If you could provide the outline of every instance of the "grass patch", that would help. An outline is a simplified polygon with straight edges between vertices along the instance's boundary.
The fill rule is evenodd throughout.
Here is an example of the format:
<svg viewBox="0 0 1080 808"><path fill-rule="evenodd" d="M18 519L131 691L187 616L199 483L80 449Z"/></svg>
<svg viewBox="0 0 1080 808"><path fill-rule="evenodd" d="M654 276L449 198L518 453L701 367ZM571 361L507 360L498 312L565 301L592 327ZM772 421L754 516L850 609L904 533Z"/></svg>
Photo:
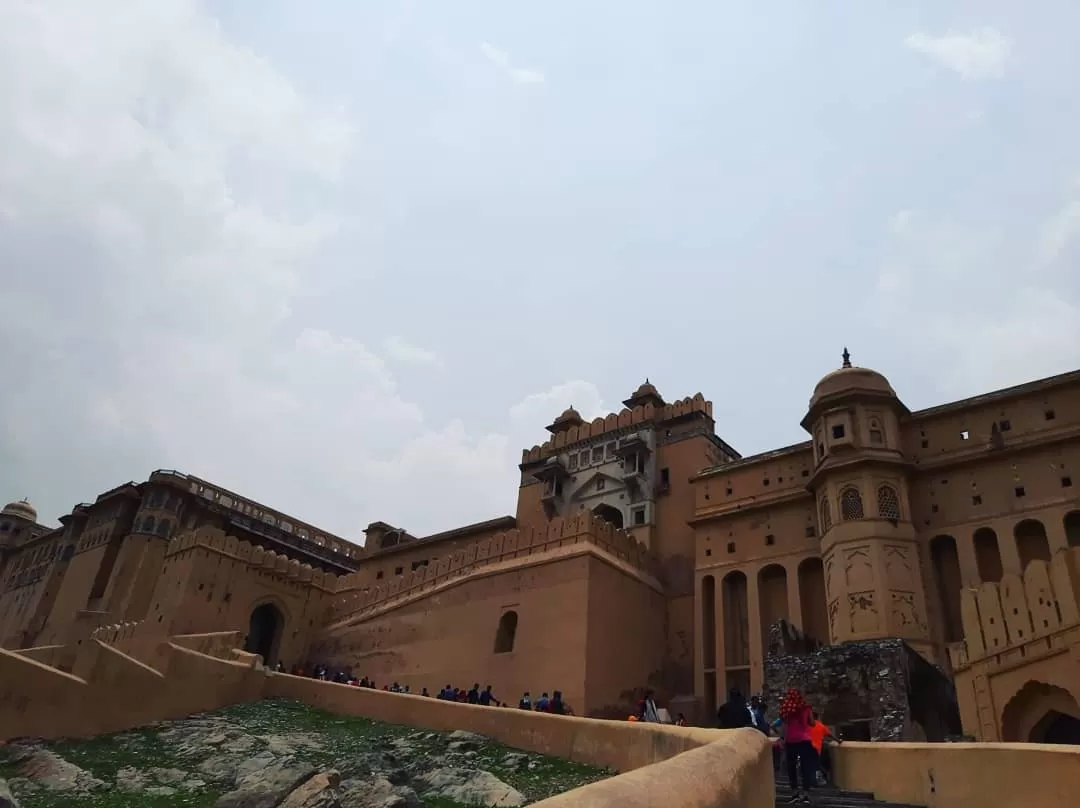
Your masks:
<svg viewBox="0 0 1080 808"><path fill-rule="evenodd" d="M344 777L365 778L372 775L372 765L385 769L387 760L400 762L402 768L419 761L437 760L448 755L447 734L376 722L364 718L336 715L295 702L270 700L229 707L208 715L85 740L57 742L46 747L106 783L110 787L79 795L18 788L16 794L24 808L211 808L229 784L217 782L198 768L227 754L240 760L275 751L275 745L288 745L293 758L321 770L337 767ZM610 772L556 758L526 753L486 740L466 752L452 755L454 767L486 770L525 795L531 803L610 776ZM151 770L179 770L206 782L182 786L161 779L158 784L178 788L177 793L123 792L112 787L124 768L150 774ZM197 726L199 732L212 734L219 728L221 738L212 743L191 743L191 728ZM462 808L458 803L441 798L426 799L425 808ZM0 746L0 777L18 777ZM239 738L246 746L230 752L226 735L233 741ZM156 785L152 774L147 785Z"/></svg>

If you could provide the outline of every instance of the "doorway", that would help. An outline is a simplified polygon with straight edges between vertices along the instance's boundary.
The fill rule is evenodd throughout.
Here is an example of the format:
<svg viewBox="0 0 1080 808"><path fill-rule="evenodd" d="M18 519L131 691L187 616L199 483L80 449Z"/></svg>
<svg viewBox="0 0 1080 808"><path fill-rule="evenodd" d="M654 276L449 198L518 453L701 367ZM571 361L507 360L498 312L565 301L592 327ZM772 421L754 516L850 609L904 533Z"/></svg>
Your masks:
<svg viewBox="0 0 1080 808"><path fill-rule="evenodd" d="M284 617L278 608L272 603L264 603L253 610L250 617L248 633L244 648L247 652L259 655L266 666L272 666L277 660L284 623Z"/></svg>

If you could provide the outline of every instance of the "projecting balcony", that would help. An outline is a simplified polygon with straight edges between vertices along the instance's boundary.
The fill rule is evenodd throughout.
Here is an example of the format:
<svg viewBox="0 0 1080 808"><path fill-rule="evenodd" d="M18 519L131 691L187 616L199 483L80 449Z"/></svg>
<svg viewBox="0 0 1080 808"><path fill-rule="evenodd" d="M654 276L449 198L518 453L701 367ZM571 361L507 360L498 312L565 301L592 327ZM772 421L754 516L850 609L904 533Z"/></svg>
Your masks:
<svg viewBox="0 0 1080 808"><path fill-rule="evenodd" d="M634 454L639 454L646 456L651 452L647 442L641 433L632 433L619 439L615 452L616 456L625 458Z"/></svg>
<svg viewBox="0 0 1080 808"><path fill-rule="evenodd" d="M566 467L559 457L551 457L540 467L531 473L535 480L536 479L546 484L550 487L556 483L560 483L569 478L570 474Z"/></svg>

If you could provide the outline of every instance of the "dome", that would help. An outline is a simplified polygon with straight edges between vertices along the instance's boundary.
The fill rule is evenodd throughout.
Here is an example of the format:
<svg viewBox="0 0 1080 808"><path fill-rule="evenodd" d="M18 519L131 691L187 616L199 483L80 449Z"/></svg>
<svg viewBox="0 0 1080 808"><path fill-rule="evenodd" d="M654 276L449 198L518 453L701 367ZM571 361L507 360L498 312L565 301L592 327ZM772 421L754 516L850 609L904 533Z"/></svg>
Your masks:
<svg viewBox="0 0 1080 808"><path fill-rule="evenodd" d="M651 403L655 406L661 407L666 404L655 386L647 378L628 399L623 402L624 406L631 409L635 407Z"/></svg>
<svg viewBox="0 0 1080 808"><path fill-rule="evenodd" d="M550 425L547 428L549 432L556 433L585 423L579 412L571 405Z"/></svg>
<svg viewBox="0 0 1080 808"><path fill-rule="evenodd" d="M885 376L871 369L851 365L849 352L845 349L843 356L845 361L841 368L831 372L821 379L815 387L810 402L810 408L827 398L840 394L855 392L867 392L887 395L895 398L896 394Z"/></svg>
<svg viewBox="0 0 1080 808"><path fill-rule="evenodd" d="M657 388L650 382L647 380L639 386L633 395L634 397L657 396L659 395Z"/></svg>
<svg viewBox="0 0 1080 808"><path fill-rule="evenodd" d="M9 503L0 511L0 515L16 517L37 523L37 511L26 498L15 502Z"/></svg>

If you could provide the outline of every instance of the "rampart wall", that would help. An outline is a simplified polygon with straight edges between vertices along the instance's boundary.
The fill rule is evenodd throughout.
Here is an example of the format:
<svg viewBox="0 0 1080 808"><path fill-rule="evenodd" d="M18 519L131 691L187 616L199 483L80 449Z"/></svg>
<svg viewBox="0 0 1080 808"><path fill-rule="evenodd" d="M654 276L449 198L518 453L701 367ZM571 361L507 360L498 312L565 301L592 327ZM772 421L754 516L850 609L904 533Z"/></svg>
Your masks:
<svg viewBox="0 0 1080 808"><path fill-rule="evenodd" d="M331 627L343 622L357 622L383 610L424 595L447 584L506 561L542 555L557 549L579 544L590 544L648 576L658 580L659 572L656 560L643 545L626 532L614 529L609 523L587 512L572 517L554 519L544 528L507 531L479 541L429 565L390 580L380 586L361 588L362 577L352 574L338 579L337 594L333 601Z"/></svg>
<svg viewBox="0 0 1080 808"><path fill-rule="evenodd" d="M662 407L658 407L651 403L596 418L592 421L556 434L551 440L522 451L522 464L534 463L558 453L562 449L579 441L602 436L608 433L632 427L638 424L664 422L696 412L703 412L712 418L713 406L700 392L695 395Z"/></svg>

